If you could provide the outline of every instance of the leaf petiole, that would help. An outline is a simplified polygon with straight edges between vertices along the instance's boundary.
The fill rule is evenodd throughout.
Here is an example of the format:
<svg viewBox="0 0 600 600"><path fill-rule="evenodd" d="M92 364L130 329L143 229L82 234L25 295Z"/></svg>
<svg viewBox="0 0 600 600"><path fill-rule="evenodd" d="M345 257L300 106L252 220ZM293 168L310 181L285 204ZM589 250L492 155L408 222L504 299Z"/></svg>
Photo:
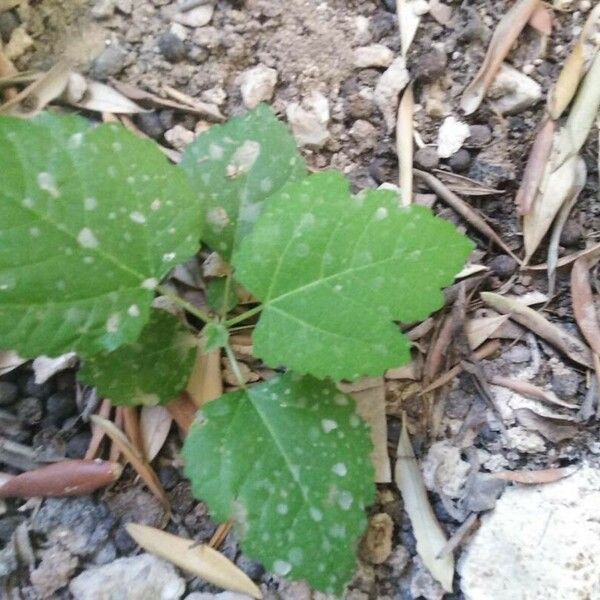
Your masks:
<svg viewBox="0 0 600 600"><path fill-rule="evenodd" d="M225 324L228 328L241 322L245 321L249 319L253 316L260 313L263 309L263 305L261 304L241 314L226 321Z"/></svg>
<svg viewBox="0 0 600 600"><path fill-rule="evenodd" d="M242 389L246 389L246 385L242 375L240 367L238 362L228 342L224 348L232 370L237 380L239 385Z"/></svg>

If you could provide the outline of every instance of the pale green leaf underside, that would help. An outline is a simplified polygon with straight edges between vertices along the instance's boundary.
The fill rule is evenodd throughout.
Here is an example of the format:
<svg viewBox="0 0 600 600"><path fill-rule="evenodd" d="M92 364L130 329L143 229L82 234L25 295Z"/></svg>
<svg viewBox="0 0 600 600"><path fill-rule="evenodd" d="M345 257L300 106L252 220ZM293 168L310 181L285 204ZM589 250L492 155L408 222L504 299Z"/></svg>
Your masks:
<svg viewBox="0 0 600 600"><path fill-rule="evenodd" d="M434 216L425 207L398 208L396 194L388 191L371 191L353 198L350 194L347 181L339 174L329 172L313 175L298 183L291 183L270 199L251 234L245 239L233 259L237 279L265 305L253 337L255 355L271 366L284 365L292 370L335 379L353 379L362 375L378 375L388 368L401 365L409 360L409 342L392 321L408 323L424 319L442 305L442 288L452 282L474 245L450 224Z"/></svg>
<svg viewBox="0 0 600 600"><path fill-rule="evenodd" d="M152 309L150 319L135 342L125 345L110 353L98 354L86 360L78 375L82 381L97 388L100 395L110 399L114 404L132 406L165 403L175 399L185 388L194 363L198 347L194 337L180 322L177 318L166 312Z"/></svg>
<svg viewBox="0 0 600 600"><path fill-rule="evenodd" d="M212 127L196 139L186 150L180 165L189 176L193 188L205 207L206 231L204 241L228 260L243 237L248 234L260 213L264 200L277 191L287 182L302 177L305 173L304 162L297 151L294 139L284 124L280 122L266 105L261 106L241 117L231 119L226 124Z"/></svg>
<svg viewBox="0 0 600 600"><path fill-rule="evenodd" d="M270 571L296 579L306 579L314 588L339 595L355 570L357 542L366 525L364 508L374 500L373 470L369 457L371 446L368 428L355 413L354 401L330 384L308 377L301 378L289 373L262 384L228 394L205 406L190 431L183 449L186 473L192 482L194 495L205 500L218 522L233 518L244 551L250 556L262 561Z"/></svg>
<svg viewBox="0 0 600 600"><path fill-rule="evenodd" d="M46 115L34 121L3 117L0 124L0 347L18 351L22 356L56 355L73 350L85 355L111 350L136 338L147 320L155 286L173 266L193 255L199 246L201 216L198 202L181 170L170 165L154 144L138 138L121 127L110 124L92 128L80 117Z"/></svg>

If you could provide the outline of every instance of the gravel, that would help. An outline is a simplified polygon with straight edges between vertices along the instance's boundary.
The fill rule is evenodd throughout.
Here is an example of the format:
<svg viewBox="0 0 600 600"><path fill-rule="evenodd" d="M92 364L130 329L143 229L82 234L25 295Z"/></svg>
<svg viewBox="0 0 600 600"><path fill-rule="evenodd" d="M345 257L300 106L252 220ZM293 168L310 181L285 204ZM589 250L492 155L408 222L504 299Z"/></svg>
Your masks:
<svg viewBox="0 0 600 600"><path fill-rule="evenodd" d="M10 405L17 399L18 395L18 386L10 382L0 381L0 406Z"/></svg>

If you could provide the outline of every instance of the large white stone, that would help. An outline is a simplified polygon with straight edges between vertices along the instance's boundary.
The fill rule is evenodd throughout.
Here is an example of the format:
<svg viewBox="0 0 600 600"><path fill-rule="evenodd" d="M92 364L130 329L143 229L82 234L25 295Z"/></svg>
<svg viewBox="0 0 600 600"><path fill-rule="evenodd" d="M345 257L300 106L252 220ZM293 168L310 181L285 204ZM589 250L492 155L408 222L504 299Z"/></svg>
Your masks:
<svg viewBox="0 0 600 600"><path fill-rule="evenodd" d="M326 143L329 138L328 124L330 118L329 101L324 95L317 91L313 91L302 103L293 103L288 106L286 112L287 118L291 126L295 137L299 145L316 149L320 148Z"/></svg>
<svg viewBox="0 0 600 600"><path fill-rule="evenodd" d="M462 590L467 600L573 600L578 598L590 600L600 600L600 470L585 466L572 476L551 484L528 486L517 485L508 489L499 500L494 511L482 518L482 525L465 551L459 563Z"/></svg>
<svg viewBox="0 0 600 600"><path fill-rule="evenodd" d="M488 95L495 110L503 114L515 114L521 112L534 104L542 98L542 88L535 80L505 63L502 66L495 78L490 88Z"/></svg>
<svg viewBox="0 0 600 600"><path fill-rule="evenodd" d="M357 68L382 67L389 67L394 59L394 53L387 47L381 44L372 44L367 46L363 46L355 49L353 54L354 64Z"/></svg>
<svg viewBox="0 0 600 600"><path fill-rule="evenodd" d="M277 71L262 64L258 65L243 72L240 77L240 86L242 98L245 106L250 109L256 108L260 102L269 101L272 99L278 76Z"/></svg>

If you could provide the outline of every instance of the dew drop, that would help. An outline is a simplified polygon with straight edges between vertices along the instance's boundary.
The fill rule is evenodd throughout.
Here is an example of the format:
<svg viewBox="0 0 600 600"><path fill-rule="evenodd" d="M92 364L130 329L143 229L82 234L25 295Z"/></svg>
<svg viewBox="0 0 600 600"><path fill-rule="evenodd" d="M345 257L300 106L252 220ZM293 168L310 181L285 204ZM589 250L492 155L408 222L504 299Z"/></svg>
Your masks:
<svg viewBox="0 0 600 600"><path fill-rule="evenodd" d="M281 560L276 560L273 564L273 570L277 575L284 576L290 573L292 566L289 562Z"/></svg>
<svg viewBox="0 0 600 600"><path fill-rule="evenodd" d="M132 211L129 216L131 220L135 223L139 224L143 224L146 223L146 219L144 215L138 211Z"/></svg>
<svg viewBox="0 0 600 600"><path fill-rule="evenodd" d="M108 317L106 324L106 328L107 332L111 333L115 333L118 331L121 318L119 313L113 313Z"/></svg>
<svg viewBox="0 0 600 600"><path fill-rule="evenodd" d="M375 220L379 221L383 220L388 217L388 212L387 208L383 207L380 207L376 210L375 215Z"/></svg>
<svg viewBox="0 0 600 600"><path fill-rule="evenodd" d="M92 211L96 209L97 207L97 202L96 198L92 197L86 197L84 201L84 206L85 210Z"/></svg>
<svg viewBox="0 0 600 600"><path fill-rule="evenodd" d="M323 513L318 509L314 507L309 508L309 513L311 517L314 521L319 522L321 521L323 517Z"/></svg>
<svg viewBox="0 0 600 600"><path fill-rule="evenodd" d="M47 172L40 172L37 176L37 182L40 189L47 192L54 198L57 198L61 195L56 186L56 183L52 174Z"/></svg>
<svg viewBox="0 0 600 600"><path fill-rule="evenodd" d="M353 497L351 493L347 491L341 491L338 495L338 503L341 508L346 511L350 509L352 505L353 501Z"/></svg>
<svg viewBox="0 0 600 600"><path fill-rule="evenodd" d="M90 229L86 227L81 230L77 236L77 240L80 245L85 248L94 248L98 247L99 243L94 234Z"/></svg>
<svg viewBox="0 0 600 600"><path fill-rule="evenodd" d="M30 235L35 238L39 237L40 233L40 229L37 227L31 227L29 230Z"/></svg>
<svg viewBox="0 0 600 600"><path fill-rule="evenodd" d="M345 464L343 463L336 463L332 468L333 473L341 477L345 476L347 473L347 468Z"/></svg>
<svg viewBox="0 0 600 600"><path fill-rule="evenodd" d="M324 419L321 421L321 425L325 433L328 433L334 430L338 427L338 423L336 421L329 419Z"/></svg>
<svg viewBox="0 0 600 600"><path fill-rule="evenodd" d="M133 304L128 307L127 313L131 316L136 317L140 316L140 310L138 306L139 305Z"/></svg>
<svg viewBox="0 0 600 600"><path fill-rule="evenodd" d="M158 280L155 278L150 278L146 279L142 282L141 287L145 288L146 289L154 289L158 284Z"/></svg>
<svg viewBox="0 0 600 600"><path fill-rule="evenodd" d="M151 203L150 207L152 211L156 211L160 209L162 205L162 203L160 199L156 199Z"/></svg>
<svg viewBox="0 0 600 600"><path fill-rule="evenodd" d="M277 505L276 509L279 514L284 515L288 513L288 505L284 503L282 503Z"/></svg>

